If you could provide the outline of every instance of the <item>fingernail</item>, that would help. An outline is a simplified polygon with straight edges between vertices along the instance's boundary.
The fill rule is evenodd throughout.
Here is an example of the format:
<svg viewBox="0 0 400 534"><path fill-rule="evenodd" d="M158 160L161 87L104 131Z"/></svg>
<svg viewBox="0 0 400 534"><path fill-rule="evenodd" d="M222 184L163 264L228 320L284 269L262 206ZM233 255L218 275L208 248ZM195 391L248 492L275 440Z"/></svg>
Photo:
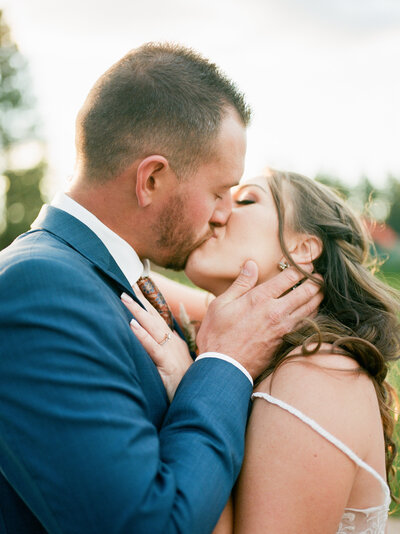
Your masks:
<svg viewBox="0 0 400 534"><path fill-rule="evenodd" d="M134 301L131 296L130 297L127 293L123 292L121 295L121 300L123 300L123 301L131 303L134 302Z"/></svg>
<svg viewBox="0 0 400 534"><path fill-rule="evenodd" d="M130 322L130 325L134 328L138 328L140 326L138 322L135 318L132 318Z"/></svg>
<svg viewBox="0 0 400 534"><path fill-rule="evenodd" d="M258 268L256 263L252 260L247 260L242 267L241 272L245 276L252 277L256 277L258 274Z"/></svg>
<svg viewBox="0 0 400 534"><path fill-rule="evenodd" d="M247 262L242 266L241 273L245 276L250 276L251 274L250 270L247 267Z"/></svg>

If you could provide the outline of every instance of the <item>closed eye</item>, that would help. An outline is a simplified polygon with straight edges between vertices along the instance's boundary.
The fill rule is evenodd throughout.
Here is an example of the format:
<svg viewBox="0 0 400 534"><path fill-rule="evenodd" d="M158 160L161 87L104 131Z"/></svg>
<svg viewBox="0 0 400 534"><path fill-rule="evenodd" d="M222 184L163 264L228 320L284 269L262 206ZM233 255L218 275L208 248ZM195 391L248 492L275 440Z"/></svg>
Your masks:
<svg viewBox="0 0 400 534"><path fill-rule="evenodd" d="M248 199L244 199L242 200L236 200L235 203L239 205L245 205L254 204L255 202L254 200Z"/></svg>

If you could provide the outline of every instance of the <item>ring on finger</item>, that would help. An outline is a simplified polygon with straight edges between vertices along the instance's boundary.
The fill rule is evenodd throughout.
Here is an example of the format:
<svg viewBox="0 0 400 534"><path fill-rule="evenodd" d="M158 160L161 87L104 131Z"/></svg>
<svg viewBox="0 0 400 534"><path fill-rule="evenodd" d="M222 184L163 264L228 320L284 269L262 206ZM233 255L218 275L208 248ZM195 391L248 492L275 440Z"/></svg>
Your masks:
<svg viewBox="0 0 400 534"><path fill-rule="evenodd" d="M171 333L166 333L163 339L157 344L162 345L163 345L168 342L171 338Z"/></svg>

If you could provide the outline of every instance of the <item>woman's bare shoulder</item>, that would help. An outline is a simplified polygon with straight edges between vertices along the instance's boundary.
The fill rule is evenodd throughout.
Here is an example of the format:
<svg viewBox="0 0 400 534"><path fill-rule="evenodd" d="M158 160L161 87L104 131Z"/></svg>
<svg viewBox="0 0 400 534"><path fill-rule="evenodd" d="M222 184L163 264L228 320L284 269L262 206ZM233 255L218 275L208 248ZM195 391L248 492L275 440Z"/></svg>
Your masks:
<svg viewBox="0 0 400 534"><path fill-rule="evenodd" d="M258 385L255 391L264 391L269 393L272 386L279 389L286 388L296 392L292 388L292 380L296 383L300 381L315 382L316 388L321 387L331 382L337 385L337 381L341 379L343 383L343 387L347 387L347 381L356 380L363 383L367 388L371 386L372 382L362 370L359 365L351 356L335 353L331 344L323 344L320 348L319 352L309 355L304 355L299 347L289 353L287 359L270 375Z"/></svg>
<svg viewBox="0 0 400 534"><path fill-rule="evenodd" d="M308 356L301 355L300 351L294 352L292 356L271 375L257 386L255 392L265 392L289 404L317 422L324 428L355 450L362 456L366 453L365 430L380 421L378 402L373 384L370 378L360 370L356 361L348 356L333 353L329 353L329 346L323 346L323 352ZM260 418L270 417L272 408L268 408L254 410L255 417Z"/></svg>

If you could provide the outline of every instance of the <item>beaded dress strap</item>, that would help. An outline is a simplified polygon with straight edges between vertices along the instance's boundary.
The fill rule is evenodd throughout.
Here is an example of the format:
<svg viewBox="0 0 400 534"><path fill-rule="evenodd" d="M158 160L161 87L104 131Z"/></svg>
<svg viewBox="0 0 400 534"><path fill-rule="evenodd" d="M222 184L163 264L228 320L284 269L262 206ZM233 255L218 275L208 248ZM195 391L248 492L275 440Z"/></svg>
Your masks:
<svg viewBox="0 0 400 534"><path fill-rule="evenodd" d="M391 500L390 493L388 486L384 479L368 464L365 462L346 445L322 427L314 420L309 417L296 408L279 399L272 396L266 393L260 392L252 394L252 398L262 398L272 404L276 405L290 413L312 428L314 430L339 449L352 460L355 464L369 472L375 479L379 481L383 489L385 496L385 505L389 506Z"/></svg>

